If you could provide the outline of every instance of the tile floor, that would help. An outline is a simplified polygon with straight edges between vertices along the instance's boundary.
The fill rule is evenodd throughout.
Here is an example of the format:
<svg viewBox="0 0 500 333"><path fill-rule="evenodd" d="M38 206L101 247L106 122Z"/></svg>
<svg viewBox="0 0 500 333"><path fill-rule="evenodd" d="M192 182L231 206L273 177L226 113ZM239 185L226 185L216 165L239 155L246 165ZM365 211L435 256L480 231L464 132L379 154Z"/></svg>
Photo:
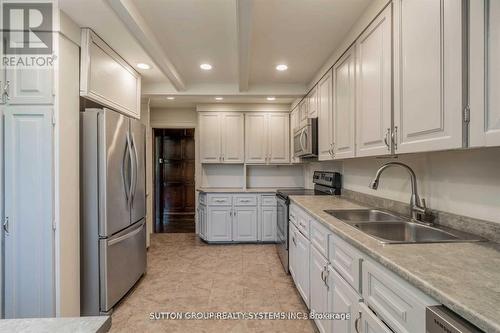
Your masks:
<svg viewBox="0 0 500 333"><path fill-rule="evenodd" d="M305 312L306 308L294 286L291 277L284 273L273 245L208 245L201 241L193 234L181 234L153 234L148 255L148 273L116 309L112 316L112 332L295 332L317 332L314 323L308 320L227 320L223 321L209 320L149 320L149 312L192 311L298 311Z"/></svg>

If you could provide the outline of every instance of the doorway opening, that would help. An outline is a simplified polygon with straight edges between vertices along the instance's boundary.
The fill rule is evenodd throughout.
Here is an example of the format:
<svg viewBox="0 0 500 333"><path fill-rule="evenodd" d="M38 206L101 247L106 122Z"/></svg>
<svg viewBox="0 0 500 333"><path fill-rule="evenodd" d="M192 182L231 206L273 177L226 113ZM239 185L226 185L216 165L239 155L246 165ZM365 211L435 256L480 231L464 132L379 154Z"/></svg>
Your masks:
<svg viewBox="0 0 500 333"><path fill-rule="evenodd" d="M194 128L187 128L185 129L153 129L154 136L155 154L155 215L153 232L158 233L195 233L195 149Z"/></svg>

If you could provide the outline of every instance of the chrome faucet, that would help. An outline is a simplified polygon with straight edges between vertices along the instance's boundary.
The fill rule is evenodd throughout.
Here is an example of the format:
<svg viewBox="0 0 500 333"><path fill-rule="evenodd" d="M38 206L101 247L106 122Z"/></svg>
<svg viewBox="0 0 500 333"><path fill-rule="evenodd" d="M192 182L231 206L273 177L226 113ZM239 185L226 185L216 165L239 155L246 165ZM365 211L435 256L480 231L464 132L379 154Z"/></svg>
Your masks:
<svg viewBox="0 0 500 333"><path fill-rule="evenodd" d="M411 180L411 190L410 207L411 217L413 221L429 224L429 223L424 222L420 219L420 215L426 215L430 211L426 208L425 199L420 200L418 193L416 176L414 172L408 165L398 162L388 162L380 167L377 172L375 177L372 181L369 186L372 189L377 190L379 183L379 179L383 171L388 168L394 166L398 166L403 168L409 172Z"/></svg>

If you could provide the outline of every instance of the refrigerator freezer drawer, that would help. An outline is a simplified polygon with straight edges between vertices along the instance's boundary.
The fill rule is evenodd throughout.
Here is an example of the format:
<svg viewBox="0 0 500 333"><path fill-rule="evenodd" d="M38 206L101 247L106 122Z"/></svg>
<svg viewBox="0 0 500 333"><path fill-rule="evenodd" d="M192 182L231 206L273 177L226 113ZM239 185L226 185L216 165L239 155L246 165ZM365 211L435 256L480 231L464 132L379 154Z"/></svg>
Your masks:
<svg viewBox="0 0 500 333"><path fill-rule="evenodd" d="M113 237L99 240L100 252L100 287L101 291L100 312L108 312L131 288L146 271L146 226L143 219Z"/></svg>

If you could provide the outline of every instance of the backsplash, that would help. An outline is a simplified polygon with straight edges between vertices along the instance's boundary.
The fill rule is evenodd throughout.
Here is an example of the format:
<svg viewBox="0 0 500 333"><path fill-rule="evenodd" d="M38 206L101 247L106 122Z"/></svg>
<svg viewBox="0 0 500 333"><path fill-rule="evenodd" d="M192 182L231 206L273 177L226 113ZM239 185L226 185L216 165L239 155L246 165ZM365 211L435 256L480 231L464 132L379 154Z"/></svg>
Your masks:
<svg viewBox="0 0 500 333"><path fill-rule="evenodd" d="M349 190L391 200L398 203L408 204L410 199L410 179L405 170L397 168L391 168L384 172L380 179L380 185L378 191L370 189L368 185L381 165L390 161L398 161L408 164L416 173L420 198L426 198L427 206L431 209L460 218L462 224L472 223L477 220L489 221L492 225L500 228L500 178L497 173L500 168L500 148L488 148L401 155L396 158L358 158L339 161L315 162L305 166L306 187L312 188L311 177L313 170L337 171L343 173L343 188ZM476 233L476 226L465 226Z"/></svg>

